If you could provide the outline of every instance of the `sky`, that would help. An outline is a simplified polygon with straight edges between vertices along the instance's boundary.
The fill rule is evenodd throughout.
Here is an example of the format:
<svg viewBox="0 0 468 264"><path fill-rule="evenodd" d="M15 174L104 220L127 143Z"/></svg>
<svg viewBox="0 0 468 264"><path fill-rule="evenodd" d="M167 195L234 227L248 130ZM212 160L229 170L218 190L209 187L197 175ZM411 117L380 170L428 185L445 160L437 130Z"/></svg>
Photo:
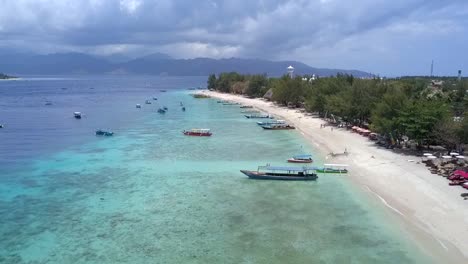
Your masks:
<svg viewBox="0 0 468 264"><path fill-rule="evenodd" d="M297 60L314 67L363 70L383 76L412 75L430 75L431 60L434 60L434 75L456 75L459 69L468 75L468 0L237 0L35 0L0 0L0 50L40 53L82 52L94 55L121 55L135 57L157 52L165 53L175 58L194 58L198 57L221 58L237 57L276 60Z"/></svg>

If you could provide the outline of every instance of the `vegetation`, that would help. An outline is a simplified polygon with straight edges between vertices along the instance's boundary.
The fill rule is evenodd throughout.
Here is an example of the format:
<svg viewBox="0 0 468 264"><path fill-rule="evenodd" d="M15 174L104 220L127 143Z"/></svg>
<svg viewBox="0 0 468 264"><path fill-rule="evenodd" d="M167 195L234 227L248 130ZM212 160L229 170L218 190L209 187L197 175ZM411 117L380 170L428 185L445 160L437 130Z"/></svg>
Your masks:
<svg viewBox="0 0 468 264"><path fill-rule="evenodd" d="M313 79L308 76L299 76L292 78L286 75L279 78L269 78L265 75L241 75L235 72L223 73L218 76L210 75L208 79L208 88L227 93L243 94L249 97L261 97L271 89L272 93L271 100L281 105L292 107L304 107L307 111L316 113L335 122L350 126L356 125L368 128L380 135L381 139L392 145L398 145L409 139L416 143L420 147L430 144L440 144L451 150L460 148L461 144L468 144L468 83L465 78L460 81L452 77L442 77L433 82L433 78L427 77L406 77L391 79L380 78L368 79L355 78L351 75L338 74L338 76Z"/></svg>
<svg viewBox="0 0 468 264"><path fill-rule="evenodd" d="M0 73L0 79L9 79L16 78L16 77L5 75L7 74Z"/></svg>

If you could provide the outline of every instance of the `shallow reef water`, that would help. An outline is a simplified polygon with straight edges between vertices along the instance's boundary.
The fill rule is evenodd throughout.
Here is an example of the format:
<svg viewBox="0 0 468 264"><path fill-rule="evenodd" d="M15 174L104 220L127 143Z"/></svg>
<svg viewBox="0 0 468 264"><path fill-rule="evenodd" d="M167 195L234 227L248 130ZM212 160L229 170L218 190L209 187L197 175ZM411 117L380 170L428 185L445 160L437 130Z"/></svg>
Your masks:
<svg viewBox="0 0 468 264"><path fill-rule="evenodd" d="M252 169L265 164L286 165L285 160L291 156L303 152L312 152L317 165L321 164L320 154L304 141L296 131L264 131L252 121L243 117L238 106L224 106L211 99L193 99L185 89L196 85L201 79L136 79L126 80L128 87L141 87L133 93L118 88L114 80L62 80L56 87L78 87L77 83L92 85L95 91L106 88L106 102L100 103L93 99L88 108L89 122L86 118L67 125L65 136L60 134L62 144L54 144L54 131L38 132L37 138L51 145L42 150L20 150L9 144L10 150L1 152L4 163L0 180L0 263L401 263L427 263L426 257L401 234L399 227L385 220L376 208L350 187L344 175L320 175L316 182L287 182L250 180L238 171L242 169ZM212 128L212 138L186 137L181 131L191 128ZM151 106L135 109L134 102L142 102L157 92L157 88L169 88L168 93L158 94L158 101ZM114 137L96 137L93 130L98 124L115 129ZM70 95L61 90L67 101L83 100L80 93ZM164 116L154 111L162 105L168 106L169 110ZM2 107L7 115L10 110L7 98ZM29 148L43 146L30 139ZM181 112L179 102L183 102L188 111ZM54 92L52 97L59 101L61 97ZM100 110L96 118L91 110ZM14 135L8 135L9 140L15 140ZM146 88L149 81L154 89ZM18 136L24 136L28 132L21 132ZM5 161L18 160L15 164Z"/></svg>

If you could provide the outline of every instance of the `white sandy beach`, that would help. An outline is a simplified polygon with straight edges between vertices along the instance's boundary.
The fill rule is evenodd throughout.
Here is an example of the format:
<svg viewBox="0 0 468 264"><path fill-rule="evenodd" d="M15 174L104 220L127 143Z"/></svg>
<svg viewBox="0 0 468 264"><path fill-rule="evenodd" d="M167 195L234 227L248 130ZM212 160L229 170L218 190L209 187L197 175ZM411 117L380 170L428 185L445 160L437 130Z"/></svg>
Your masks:
<svg viewBox="0 0 468 264"><path fill-rule="evenodd" d="M370 197L381 204L388 211L388 215L396 221L402 223L402 228L409 238L414 240L427 254L432 256L439 263L468 263L468 201L464 201L459 195L464 192L461 187L453 187L448 185L448 181L444 178L430 173L423 163L416 163L422 161L420 157L403 155L384 149L379 148L371 141L364 137L344 129L333 128L329 127L321 128L321 124L326 124L323 120L306 115L296 110L276 106L272 103L259 99L250 99L236 95L207 91L202 92L216 98L239 102L246 105L251 105L260 110L274 115L293 124L308 141L325 156L330 152L342 153L346 148L350 155L335 157L327 156L327 163L344 163L350 165L349 177L353 183Z"/></svg>

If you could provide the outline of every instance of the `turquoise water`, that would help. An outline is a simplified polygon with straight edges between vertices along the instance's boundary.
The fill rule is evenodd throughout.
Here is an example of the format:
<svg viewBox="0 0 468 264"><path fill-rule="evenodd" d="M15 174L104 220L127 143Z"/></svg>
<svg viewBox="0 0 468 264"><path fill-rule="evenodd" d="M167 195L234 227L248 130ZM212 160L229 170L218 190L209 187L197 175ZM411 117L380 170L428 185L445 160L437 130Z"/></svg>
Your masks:
<svg viewBox="0 0 468 264"><path fill-rule="evenodd" d="M265 163L284 165L287 158L302 151L314 153L318 164L321 158L295 131L264 131L251 120L243 118L238 107L218 105L214 99L194 99L185 91L172 91L161 95L153 109L165 104L170 109L164 116L153 111L141 111L137 117L131 114L132 121L123 123L114 137L106 138L91 137L87 140L35 158L13 170L5 170L0 183L0 206L1 218L0 263L427 263L427 259L399 233L399 227L385 221L378 212L337 175L323 175L315 182L250 181L238 169L253 169ZM210 138L185 137L181 130L195 128L211 128L214 135ZM179 102L183 102L188 111L181 112ZM132 104L126 111L137 111Z"/></svg>

